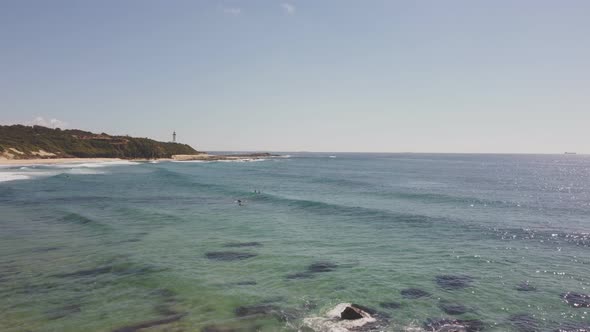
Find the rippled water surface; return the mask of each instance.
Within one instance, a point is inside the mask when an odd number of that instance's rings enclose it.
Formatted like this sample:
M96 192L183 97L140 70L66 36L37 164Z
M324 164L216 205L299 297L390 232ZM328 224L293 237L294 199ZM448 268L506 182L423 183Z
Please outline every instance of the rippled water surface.
M561 298L568 292L590 294L590 157L582 156L375 154L303 154L255 162L119 163L48 166L3 166L0 170L0 331L231 331L296 331L304 317L318 316L339 302L357 302L390 316L390 331L401 331L407 325L421 326L429 319L480 319L486 331L553 331L567 324L588 325L590 308L573 306Z

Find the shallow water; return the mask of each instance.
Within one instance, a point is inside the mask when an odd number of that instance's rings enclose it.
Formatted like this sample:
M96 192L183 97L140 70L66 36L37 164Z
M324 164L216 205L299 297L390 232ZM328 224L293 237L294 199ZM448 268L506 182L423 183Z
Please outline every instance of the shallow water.
M589 156L374 154L302 154L256 162L134 163L2 167L0 171L0 331L131 331L151 326L150 331L198 331L216 326L266 331L297 330L303 317L319 315L340 302L355 302L391 315L391 332L439 318L480 319L488 331L552 331L565 323L590 324L589 308L572 308L560 296L567 291L590 294L590 169ZM446 314L444 308L461 308L465 313Z

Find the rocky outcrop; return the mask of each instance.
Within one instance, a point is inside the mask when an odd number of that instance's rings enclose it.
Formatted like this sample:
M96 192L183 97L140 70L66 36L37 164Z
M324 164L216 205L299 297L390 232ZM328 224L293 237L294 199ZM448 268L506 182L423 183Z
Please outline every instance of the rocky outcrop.
M351 331L360 332L379 331L388 325L387 319L374 311L365 307L350 303L340 303L321 317L313 317L305 318L303 323L306 328L316 332L347 332ZM370 314L368 311L374 312Z
M364 318L360 309L355 308L351 306L347 306L341 313L341 319L346 320L355 320Z
M516 288L517 291L521 291L525 292L532 291L536 291L536 287L530 284L529 281L525 281L518 285Z
M589 294L585 294L574 292L569 292L561 294L561 296L565 302L571 306L575 308L590 308L590 296Z
M213 155L205 153L200 153L196 154L181 155L181 154L171 156L174 161L248 161L264 159L271 157L276 157L278 156L268 153L239 154L221 155Z

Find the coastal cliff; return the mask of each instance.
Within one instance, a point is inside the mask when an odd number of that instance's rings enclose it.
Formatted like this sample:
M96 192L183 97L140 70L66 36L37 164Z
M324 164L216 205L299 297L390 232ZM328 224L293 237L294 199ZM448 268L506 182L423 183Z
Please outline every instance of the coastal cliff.
M40 126L32 126L16 125L0 126L0 159L43 159L66 158L106 158L139 159L172 158L173 155L195 155L201 153L186 144L156 141L148 138L141 138L126 136L114 136L103 133L99 134L75 129L69 130L53 129Z

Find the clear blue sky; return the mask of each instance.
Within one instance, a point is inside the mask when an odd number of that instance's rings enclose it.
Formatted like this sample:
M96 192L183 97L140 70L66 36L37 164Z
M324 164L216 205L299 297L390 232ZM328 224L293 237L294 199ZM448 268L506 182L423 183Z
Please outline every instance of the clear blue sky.
M485 152L590 152L590 1L521 0L459 1L214 1L112 0L90 1L0 0L0 123L66 122L66 127L168 140L175 129L180 140L203 150Z

